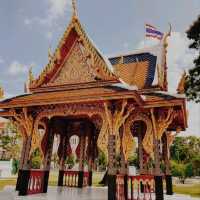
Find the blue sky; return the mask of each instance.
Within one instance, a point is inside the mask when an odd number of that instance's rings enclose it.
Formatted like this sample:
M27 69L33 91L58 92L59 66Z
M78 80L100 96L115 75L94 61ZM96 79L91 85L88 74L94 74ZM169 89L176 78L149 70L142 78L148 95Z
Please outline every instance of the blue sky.
M77 3L79 17L87 32L101 50L107 55L114 54L120 52L125 52L144 47L152 44L152 41L145 40L144 23L149 23L156 26L162 31L167 31L169 21L173 27L172 37L169 40L168 60L170 89L173 93L179 78L183 70L192 67L192 60L195 54L187 49L189 42L184 33L200 13L200 1L198 0L139 0L86 0L82 1L78 0ZM18 94L23 93L23 85L26 80L29 67L32 65L34 73L37 76L47 62L48 58L48 47L50 46L54 49L59 39L62 35L70 19L71 13L71 0L7 0L0 2L0 73L0 84L5 90L7 96L12 96ZM200 110L200 105L189 104L190 114L190 126L186 134L200 134L200 120L199 116Z

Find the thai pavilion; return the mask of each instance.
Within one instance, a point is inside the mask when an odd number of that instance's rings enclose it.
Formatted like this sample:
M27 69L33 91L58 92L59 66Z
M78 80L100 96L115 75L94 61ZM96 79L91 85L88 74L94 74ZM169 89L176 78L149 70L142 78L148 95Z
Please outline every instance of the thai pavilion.
M73 2L73 14L70 22L53 55L50 55L49 62L38 77L34 78L30 70L27 91L24 95L0 101L0 116L12 120L18 127L22 135L23 145L21 153L20 166L16 188L20 195L26 195L47 192L54 135L59 135L60 141L57 154L59 158L59 168L58 186L69 187L83 187L92 185L92 172L94 168L94 162L98 155L99 150L103 151L108 159L108 173L107 177L108 187L108 200L147 199L153 199L160 200L164 199L163 185L166 185L166 194L173 195L172 180L170 169L170 162L169 147L172 142L176 132L185 130L187 126L186 109L186 103L184 98L181 94L171 95L168 92L167 67L166 59L167 49L167 39L171 32L165 34L162 41L156 46L132 53L119 55L107 58L102 54L84 31L77 14L75 2ZM64 164L66 159L72 152L70 141L70 137L78 137L79 144L75 150L79 163L79 171L66 170ZM138 176L130 176L128 172L128 159L136 148L135 137L138 141L139 171ZM30 168L31 154L35 149L39 149L41 153L43 162L40 170L34 170ZM84 170L85 160L88 165L88 171ZM181 93L181 82L177 93ZM166 166L161 170L161 164ZM116 160L120 155L120 162Z

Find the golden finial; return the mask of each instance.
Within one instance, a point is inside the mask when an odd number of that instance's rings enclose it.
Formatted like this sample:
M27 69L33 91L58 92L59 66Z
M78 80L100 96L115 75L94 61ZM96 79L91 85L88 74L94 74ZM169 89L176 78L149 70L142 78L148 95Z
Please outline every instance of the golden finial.
M168 45L167 40L168 37L171 36L172 28L172 26L169 22L169 31L164 35L163 40L164 47L167 48Z
M77 15L77 9L76 0L72 0L72 3L73 15L75 18Z
M48 51L48 57L49 61L52 59L52 55L51 46L49 46Z
M34 79L34 78L32 70L33 66L31 66L29 70L29 78L28 76L29 85Z
M1 100L4 96L4 91L2 87L0 87L0 98Z
M185 92L185 84L187 75L185 69L182 75L178 84L177 91L178 94L184 94Z

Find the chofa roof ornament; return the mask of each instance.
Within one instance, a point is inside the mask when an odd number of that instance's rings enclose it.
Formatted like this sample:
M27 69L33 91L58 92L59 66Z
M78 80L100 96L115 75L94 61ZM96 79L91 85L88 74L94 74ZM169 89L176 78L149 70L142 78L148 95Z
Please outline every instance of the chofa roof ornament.
M0 99L4 98L4 91L2 87L0 87Z
M77 7L76 0L72 0L72 5L73 13L73 17L77 17L78 15L77 11Z

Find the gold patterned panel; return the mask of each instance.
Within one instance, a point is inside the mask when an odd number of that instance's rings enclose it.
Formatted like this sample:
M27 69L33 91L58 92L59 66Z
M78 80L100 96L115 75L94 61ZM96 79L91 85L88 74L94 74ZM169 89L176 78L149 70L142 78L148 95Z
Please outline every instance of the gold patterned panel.
M131 116L130 117L127 121L125 125L125 129L123 143L123 150L127 160L130 155L131 155L135 147L133 141L132 143L133 138L131 130L131 125L136 121L143 121L146 125L147 128L146 131L144 138L142 142L143 147L146 153L148 153L152 158L153 154L153 131L151 119L146 114L138 112Z
M55 69L55 63L61 61L61 56L60 51L67 40L72 30L76 31L79 37L79 40L83 45L87 51L89 58L91 55L91 62L94 69L98 75L98 77L102 80L117 80L115 75L110 71L105 60L101 55L101 54L98 50L90 40L83 28L79 20L76 15L73 15L69 25L64 33L62 38L61 38L57 48L56 48L55 52L51 57L50 61L49 62L46 66L41 73L38 78L34 79L29 85L30 90L36 89L42 87L44 83L49 74L53 73Z
M146 79L146 75L148 74L148 68L149 62L147 61L142 61L144 62L140 62L125 64L121 64L115 65L115 74L119 77L124 81L130 85L136 85L139 89L144 88Z
M2 87L0 87L0 99L4 97L4 91Z
M50 82L51 83L48 83L49 86L56 85L72 84L81 83L92 82L96 81L94 71L92 70L91 63L88 57L86 52L82 46L79 42L76 42L67 59L61 69Z
M106 121L106 116L104 116L102 117L103 121L102 126L98 137L97 144L97 145L100 149L105 155L107 159L108 157L108 143L109 129L109 125L107 119Z
M166 112L163 111L159 113L158 119L155 119L156 135L158 140L161 140L163 134L167 129L177 115L177 114L172 107L166 110L168 111Z
M128 104L127 100L123 100L123 101L119 103L119 105L115 108L114 113L112 113L110 107L109 102L105 102L104 105L105 113L104 111L105 118L103 115L103 125L101 130L99 136L97 143L99 148L106 154L106 157L108 154L108 136L111 135L115 135L116 145L116 150L115 148L116 154L119 154L120 150L121 141L119 132L121 127L122 127L126 120L133 111L136 108L132 105Z

